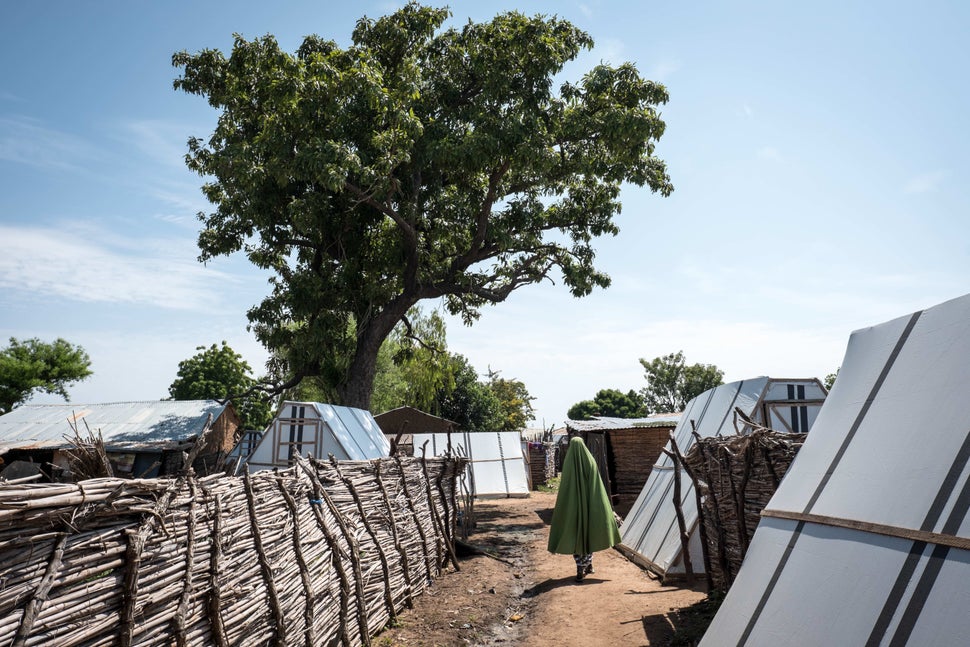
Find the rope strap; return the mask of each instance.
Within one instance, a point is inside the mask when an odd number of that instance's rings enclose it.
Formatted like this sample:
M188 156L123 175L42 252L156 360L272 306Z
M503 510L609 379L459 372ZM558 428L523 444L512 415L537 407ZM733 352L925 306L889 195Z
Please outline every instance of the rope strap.
M761 516L797 521L801 521L828 526L855 530L932 544L970 550L970 539L953 535L912 529L856 520L820 515L780 510L770 510L766 509L761 512Z

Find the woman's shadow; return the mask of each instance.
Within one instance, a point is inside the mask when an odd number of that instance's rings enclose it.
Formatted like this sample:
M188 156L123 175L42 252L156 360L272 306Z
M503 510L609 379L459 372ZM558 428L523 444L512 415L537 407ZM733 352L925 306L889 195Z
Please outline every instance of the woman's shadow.
M584 586L590 584L595 584L602 581L593 576L587 575L583 582L577 582L574 576L553 579L551 578L537 584L523 591L521 597L527 599L535 598L542 594L561 587L568 586Z

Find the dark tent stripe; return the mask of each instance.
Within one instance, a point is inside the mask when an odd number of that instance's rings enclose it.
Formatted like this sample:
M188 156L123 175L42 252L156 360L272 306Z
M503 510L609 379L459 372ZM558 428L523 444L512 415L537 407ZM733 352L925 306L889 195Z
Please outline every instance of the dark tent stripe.
M880 643L894 616L917 567L920 557L925 551L927 543L923 541L914 541L912 546L869 637L865 647L874 647ZM920 528L925 531L931 531L936 527L946 503L957 484L959 477L970 458L970 431L964 441L934 499Z
M860 427L877 395L921 315L922 310L912 315L885 363L870 392L838 450L830 465L803 511L809 514L816 503L835 470L841 461L849 445ZM738 642L739 647L746 643L759 619L801 534L805 523L800 521L796 527L782 557L751 616Z

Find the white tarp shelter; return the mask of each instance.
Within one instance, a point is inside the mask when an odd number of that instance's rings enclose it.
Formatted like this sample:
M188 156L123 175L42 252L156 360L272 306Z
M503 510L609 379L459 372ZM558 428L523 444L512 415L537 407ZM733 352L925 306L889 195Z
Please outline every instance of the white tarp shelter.
M530 493L520 433L516 431L498 432L457 432L450 435L452 450L470 459L468 470L468 481L473 497L527 497ZM448 451L448 434L438 433L430 434L414 433L414 456L421 456L424 443L428 441L427 456L440 456Z
M703 438L749 432L740 420L735 427L735 408L739 409L756 423L783 432L807 432L816 420L826 395L825 389L817 379L775 379L763 376L719 386L703 393L689 402L674 432L679 449L684 454L694 443L692 428ZM663 577L685 573L682 545L673 500L674 473L672 460L663 453L652 469L647 481L621 527L621 543L618 547L628 558ZM698 516L692 480L681 470L681 505L690 537L689 547L692 567L695 573L703 573L703 554L697 526Z
M389 443L369 411L354 408L321 403L288 401L283 403L278 414L270 424L252 453L239 465L248 464L251 472L275 468L285 468L290 466L295 455L311 455L316 458L326 460L331 453L339 460L365 460L384 457L389 454Z
M740 572L703 640L702 647L773 645L947 646L968 644L970 629L970 395L970 299L970 294L920 312L852 333L838 379L809 436L763 515Z

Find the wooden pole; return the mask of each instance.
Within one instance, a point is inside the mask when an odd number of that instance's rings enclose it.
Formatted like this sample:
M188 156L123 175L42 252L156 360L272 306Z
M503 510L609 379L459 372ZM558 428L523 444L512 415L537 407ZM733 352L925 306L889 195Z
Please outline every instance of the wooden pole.
M674 453L664 449L664 453L672 459L674 471L673 500L679 530L687 582L689 585L693 584L694 575L689 550L689 536L684 517L682 506L680 463L679 459Z

